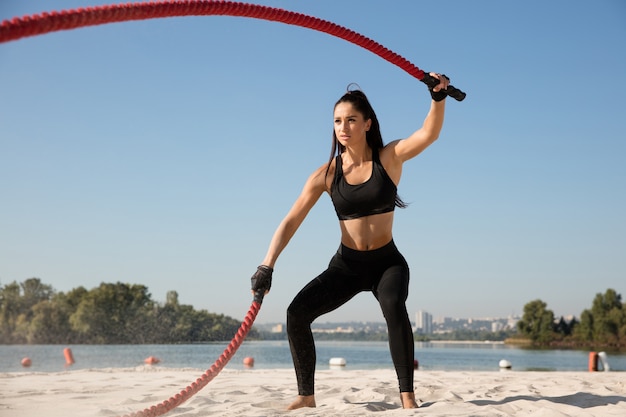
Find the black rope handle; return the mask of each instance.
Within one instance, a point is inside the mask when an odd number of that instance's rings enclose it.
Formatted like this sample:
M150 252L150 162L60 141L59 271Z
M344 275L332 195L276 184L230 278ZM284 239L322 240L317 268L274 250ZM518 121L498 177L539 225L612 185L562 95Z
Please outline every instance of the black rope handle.
M467 94L451 85L449 85L447 89L442 91L447 95L453 98L458 101L463 101ZM427 73L424 73L424 77L420 80L423 82L431 89L439 84L439 80Z

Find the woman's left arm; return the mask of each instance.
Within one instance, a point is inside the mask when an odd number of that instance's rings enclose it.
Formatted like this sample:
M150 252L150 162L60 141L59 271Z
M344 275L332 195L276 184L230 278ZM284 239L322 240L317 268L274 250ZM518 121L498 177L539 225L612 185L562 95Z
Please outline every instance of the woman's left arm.
M432 100L430 109L421 128L416 131L405 139L399 140L394 143L391 143L393 150L394 157L402 163L418 155L430 145L438 138L442 128L444 120L445 106L445 99L438 101ZM440 82L433 90L435 93L446 89L449 83L448 78L435 73L431 73L432 76L438 78Z

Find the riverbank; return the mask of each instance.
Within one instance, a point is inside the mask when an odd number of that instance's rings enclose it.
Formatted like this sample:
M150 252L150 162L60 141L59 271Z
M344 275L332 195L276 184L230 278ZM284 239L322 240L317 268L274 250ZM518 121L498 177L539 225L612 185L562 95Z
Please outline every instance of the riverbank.
M317 408L286 412L285 408L297 394L293 369L261 369L233 370L225 369L203 389L188 401L169 413L168 416L298 416L409 416L427 413L429 417L466 416L470 415L488 417L542 415L608 417L626 415L626 384L623 372L524 372L508 371L474 372L418 371L415 376L417 397L421 402L420 410L403 410L400 405L395 374L390 370L319 370L316 379ZM134 368L92 369L46 373L20 372L0 374L0 415L25 417L116 416L139 411L167 400L201 376L204 371L197 369L175 369L142 366Z

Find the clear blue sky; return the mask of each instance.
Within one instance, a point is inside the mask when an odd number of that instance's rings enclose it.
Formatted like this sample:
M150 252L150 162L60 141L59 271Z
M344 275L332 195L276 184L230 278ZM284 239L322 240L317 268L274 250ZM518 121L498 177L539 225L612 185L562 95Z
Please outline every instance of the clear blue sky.
M211 16L162 19L106 25L39 36L0 45L0 285L37 276L60 292L117 281L147 285L155 300L164 301L167 290L176 290L182 303L242 319L251 301L249 278L263 258L272 233L297 196L307 176L329 157L332 126L332 106L350 82L357 82L369 96L380 120L385 141L402 138L420 126L431 102L424 85L395 66L351 43L312 30L255 19ZM463 103L448 100L446 125L438 142L406 165L399 192L410 208L396 211L395 240L410 264L412 277L407 307L411 316L421 308L436 317L490 317L522 313L525 303L541 298L556 315L578 315L610 287L626 297L626 37L626 3L622 1L419 1L379 2L358 0L266 1L262 4L309 14L347 27L379 42L424 69L445 73L469 95ZM327 195L322 197L277 263L273 288L258 317L259 322L283 322L287 305L302 286L324 269L339 243L338 223ZM100 0L31 0L0 3L0 19L106 3ZM384 320L373 297L365 293L320 321Z

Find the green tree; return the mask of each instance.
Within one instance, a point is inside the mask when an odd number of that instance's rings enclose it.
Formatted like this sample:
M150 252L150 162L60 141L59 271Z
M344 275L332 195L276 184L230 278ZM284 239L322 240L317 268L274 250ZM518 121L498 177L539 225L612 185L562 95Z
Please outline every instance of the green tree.
M119 282L115 284L103 283L98 287L88 292L82 299L69 320L72 327L80 336L84 343L142 343L143 328L152 309L154 304L151 300L147 288L142 285L130 285Z
M40 278L30 278L19 284L15 281L3 287L0 291L0 341L4 343L27 343L31 332L30 325L33 315L33 307L40 302L49 301L54 293L54 291L51 286L42 284Z
M62 344L71 343L74 339L74 333L69 323L69 318L71 311L66 308L63 303L54 299L50 301L46 300L37 303L32 309L32 318L29 324L27 338L27 343L38 344Z
M24 313L35 305L42 301L46 301L51 299L55 292L50 285L43 284L39 278L30 278L20 284L22 291L22 301Z
M554 328L555 333L562 338L566 338L572 335L575 328L578 324L578 321L574 317L570 322L566 321L562 315L559 320L556 324Z
M576 327L573 335L576 340L581 343L587 343L593 341L594 327L594 318L592 313L590 309L585 309L581 314L580 323Z
M168 291L166 295L166 305L177 307L179 305L178 294L176 291Z
M626 317L621 299L621 295L616 293L614 289L609 289L603 294L597 293L593 301L591 312L593 316L593 341L602 344L618 345L621 339L625 337L624 330L626 323Z
M191 305L180 305L176 291L168 291L164 305L159 305L151 300L147 287L140 285L102 283L99 287L88 291L83 287L76 288L67 293L56 293L50 285L45 285L37 278L31 278L20 284L14 282L0 288L0 343L99 343L103 344L118 343L165 343L198 342L230 340L240 327L240 322L226 316L210 313L205 310L195 310ZM256 330L252 329L248 337L258 337Z
M16 329L18 317L21 312L21 307L20 286L15 281L2 287L0 291L0 343L15 343L20 341L16 339L15 331Z
M517 327L520 332L530 338L535 343L543 344L548 343L554 339L554 315L552 311L548 309L546 303L538 299L527 303L524 307L524 313L522 319L517 323Z
M54 344L63 344L80 342L84 342L79 334L71 327L70 318L88 292L85 288L81 286L66 293L61 292L54 295L49 303L41 302L33 307L33 316L30 328L29 337L29 343Z
M152 338L152 343L165 343L188 342L193 342L191 336L193 325L193 316L194 310L192 306L178 304L178 294L174 291L169 291L166 304L155 309L154 314Z

